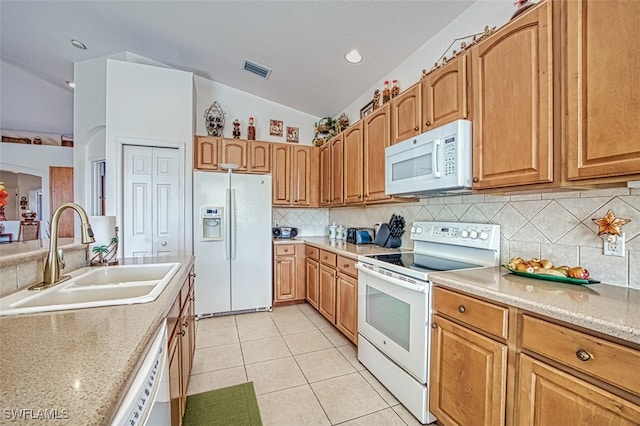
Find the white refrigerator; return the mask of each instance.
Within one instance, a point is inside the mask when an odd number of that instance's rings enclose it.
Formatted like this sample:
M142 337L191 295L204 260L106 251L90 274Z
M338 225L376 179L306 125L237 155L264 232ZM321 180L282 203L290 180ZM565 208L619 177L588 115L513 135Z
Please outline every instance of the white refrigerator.
M268 175L258 175L194 171L193 193L195 274L195 312L198 317L247 311L266 310L272 308L272 241L271 228L272 206L272 177Z

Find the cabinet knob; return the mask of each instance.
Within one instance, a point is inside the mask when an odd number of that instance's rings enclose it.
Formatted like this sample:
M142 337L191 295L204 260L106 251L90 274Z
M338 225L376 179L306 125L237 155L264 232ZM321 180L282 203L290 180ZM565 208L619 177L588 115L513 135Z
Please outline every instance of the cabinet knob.
M479 182L479 178L477 177L473 177L472 181L475 183Z
M428 120L425 124L427 125L425 126L431 126L431 122L429 121Z
M414 129L414 131L419 131L419 127L416 126Z
M457 312L464 313L465 313L466 309L463 305L459 305L457 310L459 311Z
M588 361L593 358L591 354L584 350L578 350L576 353L577 358L582 361Z
M327 256L323 256L324 261L325 260L329 258Z
M431 325L432 330L433 329L436 329L437 327L437 325L434 321Z

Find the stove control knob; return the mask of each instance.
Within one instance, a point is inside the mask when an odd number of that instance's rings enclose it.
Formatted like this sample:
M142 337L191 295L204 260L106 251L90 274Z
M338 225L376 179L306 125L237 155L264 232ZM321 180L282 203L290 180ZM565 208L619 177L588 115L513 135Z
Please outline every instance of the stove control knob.
M479 235L479 239L482 240L487 240L489 236L489 234L487 232L483 231L481 231Z
M416 233L416 227L414 226L411 227L411 231L412 235L414 233Z
M478 238L478 234L477 231L474 230L470 232L470 238L472 239L476 239Z
M467 230L462 230L460 236L463 238L468 238L469 236L469 231Z
M422 227L416 227L416 232L417 234L421 234L423 231Z

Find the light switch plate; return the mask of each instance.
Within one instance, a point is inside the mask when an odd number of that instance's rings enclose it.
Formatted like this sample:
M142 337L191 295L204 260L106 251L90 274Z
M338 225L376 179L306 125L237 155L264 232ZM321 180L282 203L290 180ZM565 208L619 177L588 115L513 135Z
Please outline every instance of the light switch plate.
M623 232L621 236L612 235L608 235L604 240L604 255L609 256L625 257L625 235Z

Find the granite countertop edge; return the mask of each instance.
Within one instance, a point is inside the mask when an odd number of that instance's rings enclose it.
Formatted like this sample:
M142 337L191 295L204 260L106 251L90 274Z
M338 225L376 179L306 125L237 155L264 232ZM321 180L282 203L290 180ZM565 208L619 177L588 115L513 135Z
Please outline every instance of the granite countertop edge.
M505 304L547 317L626 341L640 346L640 324L635 325L621 324L599 316L594 312L574 312L564 307L559 303L555 304L547 299L544 303L533 295L529 298L513 295L499 289L489 288L481 281L475 282L467 277L463 280L456 276L456 272L440 272L442 273L430 274L430 278L434 285L461 291L496 302ZM499 274L501 283L508 279L504 276L511 278L512 275L497 268L479 268L478 272L483 269ZM558 292L562 292L562 284L552 284L558 287ZM605 284L600 284L596 286L613 287L618 287ZM566 291L571 291L576 286L569 286ZM519 280L527 280L527 278L515 277ZM637 309L636 304L630 305Z
M120 264L180 262L181 266L167 286L154 301L148 303L112 306L0 317L0 341L12 342L11 351L6 351L6 346L0 350L0 381L4 384L0 389L0 405L3 409L42 408L67 409L69 414L68 424L97 425L109 424L115 414L146 354L158 329L168 314L194 262L194 256L178 256L166 258L121 259ZM54 342L46 356L41 352L41 343ZM91 340L76 346L78 333ZM24 330L30 330L29 339L24 338ZM78 389L74 389L74 380L79 380ZM47 363L37 362L45 358Z
M386 248L370 244L357 245L352 243L348 243L344 240L332 240L325 236L311 236L307 237L296 237L300 241L311 246L321 249L334 252L340 255L357 260L359 255L368 255L388 253L395 253L408 250L408 248Z

